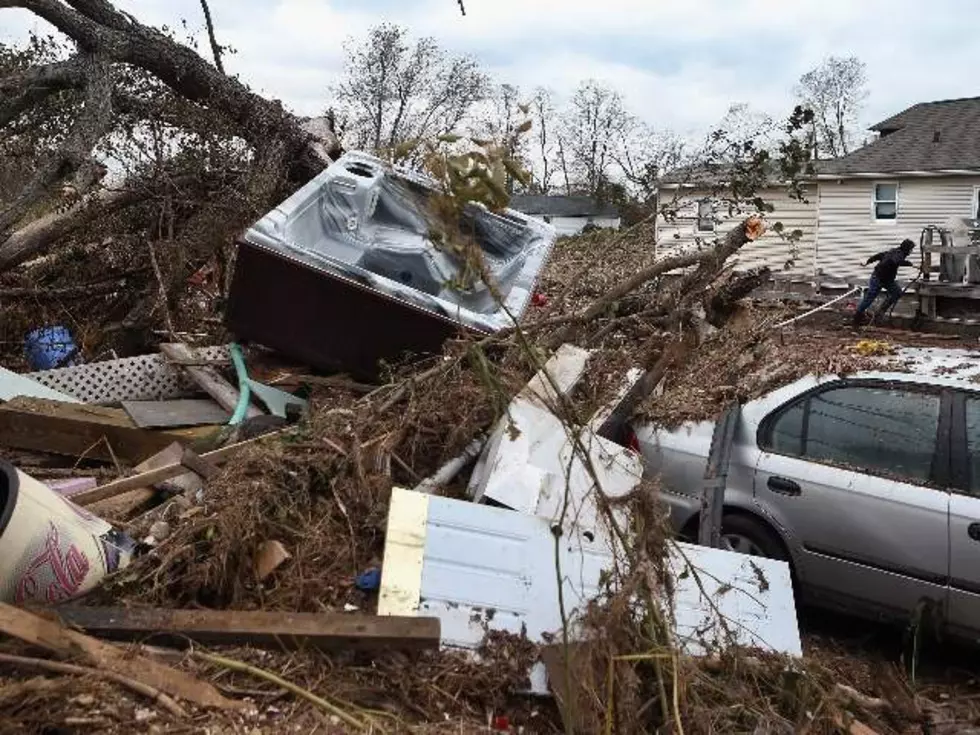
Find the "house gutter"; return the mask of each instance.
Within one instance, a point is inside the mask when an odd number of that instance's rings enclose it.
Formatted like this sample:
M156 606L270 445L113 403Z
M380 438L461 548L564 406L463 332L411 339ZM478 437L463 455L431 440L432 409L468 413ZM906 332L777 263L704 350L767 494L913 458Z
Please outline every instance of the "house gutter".
M824 173L816 174L815 179L819 181L831 181L849 179L883 179L903 177L912 178L930 178L954 176L980 176L980 169L943 169L933 171L913 170L882 172L858 172Z

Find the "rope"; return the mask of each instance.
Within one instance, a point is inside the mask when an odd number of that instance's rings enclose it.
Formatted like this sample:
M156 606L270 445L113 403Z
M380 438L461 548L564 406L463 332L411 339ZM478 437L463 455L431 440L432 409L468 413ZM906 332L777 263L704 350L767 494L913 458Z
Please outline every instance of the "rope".
M805 313L775 325L772 329L778 329L802 319L817 312L825 309L836 303L845 299L862 290L860 287L855 287L847 293L815 308Z

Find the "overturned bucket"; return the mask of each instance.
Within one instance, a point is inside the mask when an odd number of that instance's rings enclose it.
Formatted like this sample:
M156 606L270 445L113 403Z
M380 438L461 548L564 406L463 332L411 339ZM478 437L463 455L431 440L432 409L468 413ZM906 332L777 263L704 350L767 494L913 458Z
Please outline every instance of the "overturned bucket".
M0 601L21 605L26 603L55 604L90 591L108 574L126 566L130 561L135 544L128 536L112 528L110 524L68 501L56 492L0 459Z
M47 370L72 365L78 362L78 348L68 328L61 326L50 326L34 330L26 335L25 342L25 350L27 359L32 370Z

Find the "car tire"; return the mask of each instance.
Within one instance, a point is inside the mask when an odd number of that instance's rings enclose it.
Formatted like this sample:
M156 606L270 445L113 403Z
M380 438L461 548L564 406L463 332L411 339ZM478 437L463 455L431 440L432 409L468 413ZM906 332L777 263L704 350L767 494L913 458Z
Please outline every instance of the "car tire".
M766 523L749 516L738 514L731 514L724 517L722 525L723 549L731 546L732 550L739 551L735 543L728 544L724 543L724 537L734 537L740 539L745 550L741 553L751 553L773 559L784 561L788 561L786 550L778 536ZM755 548L750 552L745 544Z

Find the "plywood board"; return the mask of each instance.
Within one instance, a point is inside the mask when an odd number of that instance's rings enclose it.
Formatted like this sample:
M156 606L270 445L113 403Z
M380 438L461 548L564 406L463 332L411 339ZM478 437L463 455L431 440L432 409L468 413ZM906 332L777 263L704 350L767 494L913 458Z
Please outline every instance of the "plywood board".
M123 401L122 406L135 425L141 428L171 428L175 427L226 424L231 417L231 413L211 399L176 399L167 401Z
M188 375L209 395L219 404L228 411L234 411L240 398L240 392L227 381L215 370L209 367L184 367ZM167 359L177 364L186 364L201 361L197 351L182 343L168 343L160 345L160 350ZM262 411L250 405L246 413L246 418L256 416L263 415Z
M123 410L32 398L16 398L0 406L0 446L96 459L112 462L116 459L133 465L163 449L175 441L191 442L204 440L215 433L212 427L158 432L137 428Z

